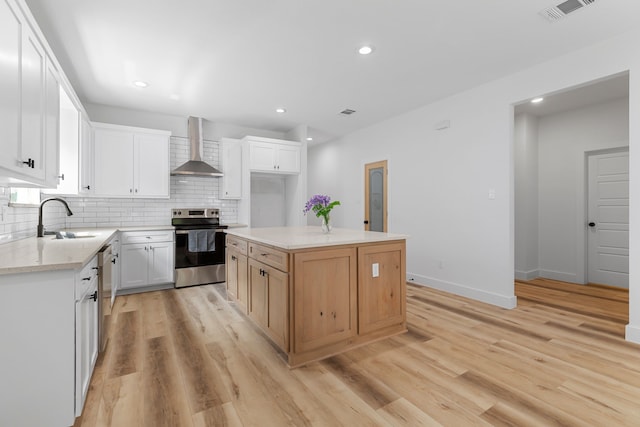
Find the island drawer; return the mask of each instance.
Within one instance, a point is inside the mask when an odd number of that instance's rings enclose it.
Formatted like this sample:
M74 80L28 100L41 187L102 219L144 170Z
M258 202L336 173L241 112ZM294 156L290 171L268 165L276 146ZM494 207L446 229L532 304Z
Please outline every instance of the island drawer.
M227 238L226 242L227 248L232 248L244 255L247 255L247 251L248 243L247 241L228 234L227 233Z
M266 264L284 272L288 272L288 253L277 249L250 242L249 245L249 256Z

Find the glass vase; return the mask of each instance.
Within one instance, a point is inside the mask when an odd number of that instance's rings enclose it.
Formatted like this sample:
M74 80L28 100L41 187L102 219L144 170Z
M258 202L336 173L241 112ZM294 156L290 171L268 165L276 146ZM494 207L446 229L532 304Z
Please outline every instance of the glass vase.
M330 221L330 217L328 216L324 217L323 215L322 220L321 229L323 233L330 233L332 229L332 227Z

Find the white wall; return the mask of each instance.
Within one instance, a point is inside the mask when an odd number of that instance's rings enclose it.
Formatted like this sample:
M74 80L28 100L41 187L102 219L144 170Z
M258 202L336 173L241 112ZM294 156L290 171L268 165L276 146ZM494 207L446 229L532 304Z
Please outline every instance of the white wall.
M628 98L617 100L540 118L538 129L539 161L538 183L539 187L539 235L540 276L553 279L577 283L586 283L585 264L586 198L586 153L599 150L628 146L629 136L629 117Z
M309 193L324 192L343 203L332 217L336 226L361 228L363 216L363 163L370 161L389 159L389 231L410 234L407 244L407 267L410 280L505 307L513 307L517 301L514 295L514 222L513 105L536 96L551 93L625 71L630 70L630 115L635 118L640 112L640 43L640 31L634 31L412 111L309 150ZM635 147L640 147L640 121L632 121L630 125L631 189L631 234L630 325L627 329L627 338L640 342L640 250L640 211L637 205L640 195L640 159ZM451 128L440 131L434 130L434 124L445 119L451 120ZM495 199L489 200L488 193L495 190Z
M251 174L251 221L250 223L252 227L272 227L285 226L286 220L285 177L281 175Z
M514 180L515 192L514 196L515 210L515 279L530 280L539 276L539 249L538 242L539 238L538 221L538 118L531 114L519 114L515 117L514 130Z

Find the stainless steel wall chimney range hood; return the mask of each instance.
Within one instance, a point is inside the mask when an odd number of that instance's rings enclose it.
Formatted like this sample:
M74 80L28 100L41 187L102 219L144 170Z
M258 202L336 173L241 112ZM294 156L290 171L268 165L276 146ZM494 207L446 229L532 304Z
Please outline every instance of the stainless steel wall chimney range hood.
M198 117L188 117L188 133L190 145L190 160L180 166L171 172L171 176L180 175L216 177L224 176L222 172L201 160L200 150L203 145L202 126L202 119Z

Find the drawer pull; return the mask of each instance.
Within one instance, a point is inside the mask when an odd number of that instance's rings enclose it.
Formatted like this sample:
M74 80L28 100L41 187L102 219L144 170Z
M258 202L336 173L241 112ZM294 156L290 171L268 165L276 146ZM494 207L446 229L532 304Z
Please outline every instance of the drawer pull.
M81 279L84 281L90 281L91 279L91 277L85 277Z

